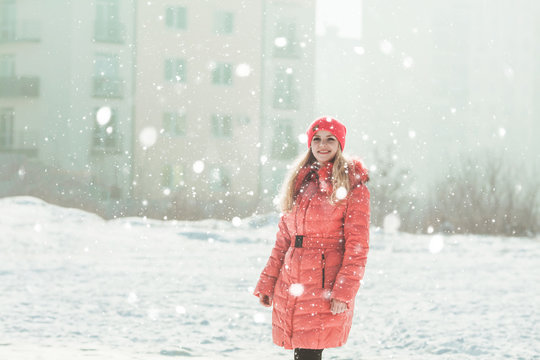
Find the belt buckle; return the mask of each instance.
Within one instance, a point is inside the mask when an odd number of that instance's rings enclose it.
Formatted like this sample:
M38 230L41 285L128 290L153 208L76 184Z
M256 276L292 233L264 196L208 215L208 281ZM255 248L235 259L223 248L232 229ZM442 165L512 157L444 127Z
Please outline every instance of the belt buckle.
M305 236L301 235L296 235L295 238L295 247L298 248L302 248L303 242L303 237Z

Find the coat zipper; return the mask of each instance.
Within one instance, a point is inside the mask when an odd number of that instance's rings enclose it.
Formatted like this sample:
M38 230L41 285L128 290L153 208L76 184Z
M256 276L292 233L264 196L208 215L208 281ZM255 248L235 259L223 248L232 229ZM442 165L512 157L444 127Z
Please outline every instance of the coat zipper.
M325 255L326 254L322 253L322 287L324 290L325 286Z

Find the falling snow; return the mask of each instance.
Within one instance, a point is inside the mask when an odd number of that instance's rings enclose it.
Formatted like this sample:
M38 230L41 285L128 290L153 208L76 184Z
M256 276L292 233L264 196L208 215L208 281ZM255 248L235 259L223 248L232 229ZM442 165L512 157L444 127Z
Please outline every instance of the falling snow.
M139 141L141 142L142 146L147 148L151 147L156 143L157 139L157 130L153 127L146 127L141 130L141 131L139 135Z
M443 250L444 246L444 238L440 235L435 235L430 238L429 245L429 250L432 254L436 254L441 252Z
M336 198L342 200L340 199L345 199L347 196L347 190L343 187L339 187L336 191Z
M205 165L203 161L202 160L198 160L193 163L193 171L198 174L203 172Z
M293 296L297 297L301 296L304 292L304 287L302 284L296 283L291 285L289 289L289 293Z
M271 345L271 309L260 307L251 287L271 249L276 230L279 184L308 144L305 126L315 114L334 114L348 125L346 154L365 156L371 179L372 248L349 343L343 349L328 349L328 358L457 358L538 358L538 285L539 271L538 168L538 47L536 38L538 4L530 0L527 6L503 5L485 11L485 4L467 2L467 10L446 4L395 6L369 1L337 5L335 1L267 3L241 1L223 9L196 2L140 2L141 12L118 1L89 2L93 8L72 6L50 22L41 2L20 0L0 3L3 17L0 92L0 210L0 359L51 358L161 359L165 356L208 358L284 358L291 355ZM466 222L529 239L448 234L461 232ZM7 197L27 193L68 206L89 209L112 221L78 210L56 207L31 197ZM493 154L499 173L489 175L482 154ZM53 28L70 29L70 53ZM468 176L456 182L469 188L452 183L462 159ZM293 298L305 292L300 279L288 289ZM348 198L345 186L336 190L337 200ZM321 296L329 300L332 292L326 289ZM251 11L265 19L256 23Z

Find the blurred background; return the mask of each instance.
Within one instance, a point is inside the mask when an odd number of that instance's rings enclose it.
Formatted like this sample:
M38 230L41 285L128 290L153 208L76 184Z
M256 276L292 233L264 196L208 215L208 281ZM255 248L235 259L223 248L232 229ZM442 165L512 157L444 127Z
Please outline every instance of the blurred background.
M395 227L412 233L466 233L532 236L540 232L540 27L540 3L533 0L458 0L449 2L382 0L167 0L106 0L80 1L0 0L0 197L31 195L55 204L92 211L105 218L140 216L162 219L234 218L276 211L275 199L288 168L306 149L305 127L317 117L329 115L343 121L348 128L346 154L361 157L371 172L372 222L375 227Z

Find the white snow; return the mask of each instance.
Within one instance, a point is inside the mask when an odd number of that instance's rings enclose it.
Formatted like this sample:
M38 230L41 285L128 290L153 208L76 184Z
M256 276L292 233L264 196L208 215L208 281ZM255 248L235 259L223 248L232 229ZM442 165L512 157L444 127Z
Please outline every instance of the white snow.
M18 171L18 175L21 180L23 180L26 175L26 171L24 167L22 166L21 166Z
M406 56L403 60L403 67L407 69L411 68L414 64L414 59L412 57L408 56Z
M435 254L441 252L444 247L444 239L442 235L436 234L430 238L429 245L429 249L432 254Z
M347 189L346 191L345 187L341 186L336 191L336 198L341 200L346 198L347 194Z
M365 51L364 47L360 46L355 46L353 49L356 54L360 55L364 55L365 53Z
M289 293L293 296L297 297L301 296L304 292L304 286L300 283L291 284L291 285L289 289Z
M397 212L394 212L389 214L384 217L383 224L384 232L388 234L396 234L399 229L401 224L401 220Z
M307 134L303 133L297 136L299 142L303 144L307 144L308 138L307 139Z
M254 321L257 323L265 323L266 321L266 317L264 313L262 313L258 312L254 314Z
M194 172L199 174L200 173L204 170L205 164L202 160L198 160L194 162L193 166L193 170Z
M149 220L144 218L127 218L109 221L79 210L56 207L30 197L0 198L0 359L165 359L170 356L203 359L292 359L292 353L271 344L271 309L263 307L251 293L271 250L277 229L278 214L247 218L237 227L228 221L206 220L197 222ZM342 348L325 350L324 359L533 359L539 355L540 293L540 239L504 238L491 237L394 234L372 231L370 252L363 285L356 299L356 310L348 343ZM434 236L442 237L444 246L434 254L430 245Z
M105 106L99 109L96 114L96 119L99 125L102 126L106 125L110 120L112 115L112 112L110 108Z
M390 54L393 50L393 46L391 42L390 41L385 39L386 40L382 40L379 44L380 51L386 55Z
M250 65L245 63L240 63L236 68L236 75L239 77L247 77L251 74L252 70L251 66Z
M287 46L288 42L286 38L284 37L277 37L276 39L275 37L274 44L275 46L281 48Z
M142 145L147 148L151 147L156 143L157 139L157 130L153 127L149 126L144 128L143 128L139 134L139 139Z
M242 224L242 219L238 217L233 217L232 221L231 221L233 225L233 226L238 227Z

